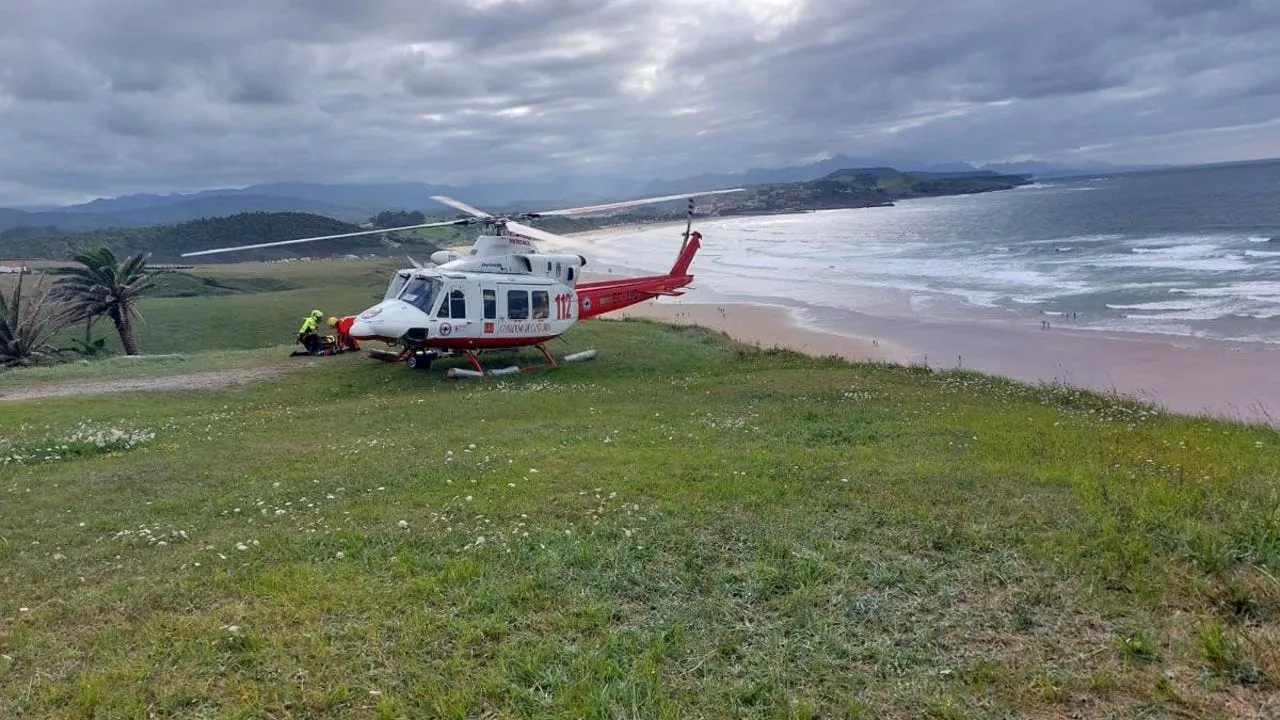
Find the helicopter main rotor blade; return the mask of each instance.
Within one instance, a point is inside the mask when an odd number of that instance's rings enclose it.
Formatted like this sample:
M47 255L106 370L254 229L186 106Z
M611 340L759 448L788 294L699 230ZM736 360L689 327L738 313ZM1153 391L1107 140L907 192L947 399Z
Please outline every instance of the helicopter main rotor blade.
M597 205L529 213L528 217L576 215L614 210L643 205L692 198L702 196L741 192L746 188L729 189L686 193L609 203Z
M549 241L553 242L568 240L563 236L559 235L522 224L515 221L507 220L505 223L506 229L510 232L537 240Z
M481 219L493 219L492 215L480 210L460 201L441 195L430 196L433 200L467 213Z
M404 230L471 224L475 221L468 219L458 219L449 221L428 223L415 225L338 234L274 242L238 246L183 253L180 257L188 257L235 251L263 248L318 241L378 234Z

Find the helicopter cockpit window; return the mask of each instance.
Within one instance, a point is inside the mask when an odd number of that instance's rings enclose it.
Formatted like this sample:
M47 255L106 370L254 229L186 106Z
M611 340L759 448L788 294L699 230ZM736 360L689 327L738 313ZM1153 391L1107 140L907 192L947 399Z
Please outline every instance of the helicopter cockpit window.
M411 276L407 273L397 273L391 280L382 300L388 300L397 297Z
M535 319L547 319L549 311L549 293L546 291L532 291L532 304L533 308L532 317Z
M454 289L449 294L446 299L442 301L437 316L441 318L465 319L466 315L465 298L465 294L463 290L459 289Z
M507 296L507 318L513 320L523 320L528 318L529 312L529 298L528 291L522 290L509 290Z
M419 277L409 280L404 290L399 299L416 307L424 312L429 312L439 289L440 282L433 279Z

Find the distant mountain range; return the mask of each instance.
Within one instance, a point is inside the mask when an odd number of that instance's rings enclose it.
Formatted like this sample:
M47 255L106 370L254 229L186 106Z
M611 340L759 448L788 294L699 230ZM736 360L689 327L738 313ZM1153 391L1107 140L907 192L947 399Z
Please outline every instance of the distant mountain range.
M12 228L47 228L68 231L82 231L113 227L138 227L233 215L246 212L300 212L327 216L347 222L360 222L383 210L415 210L437 216L452 216L452 212L429 199L431 195L445 194L486 209L520 208L533 209L595 203L643 196L671 194L698 190L812 181L846 168L888 166L933 173L972 173L983 170L999 173L1048 177L1149 169L1153 166L1063 166L1037 162L996 164L978 168L962 163L935 165L896 163L886 158L857 158L840 155L805 165L768 169L752 169L739 173L704 174L672 180L642 180L603 176L563 176L534 183L507 182L452 186L415 182L368 184L272 183L178 194L135 194L96 200L78 205L31 208L0 208L0 231Z
M78 232L22 227L0 231L0 257L32 259L60 259L76 248L105 246L122 255L146 251L156 260L180 262L181 253L232 244L245 245L354 232L359 226L314 213L254 211L227 216L130 228L108 228ZM903 172L890 168L849 168L834 172L815 180L758 184L742 192L706 197L699 211L721 215L789 213L825 209L883 206L905 198L964 194L1005 190L1032 182L1024 176L998 174L990 171L946 172ZM471 240L475 231L467 227L438 228L427 236L403 232L315 242L303 248L295 245L261 248L211 258L212 263L341 255L428 254L443 242ZM683 203L677 201L648 206L644 214L584 218L549 216L536 222L542 229L558 233L576 232L621 222L628 224L683 217ZM372 219L378 227L396 227L423 222L422 213L381 211ZM181 205L134 208L134 212L168 212ZM204 198L187 202L200 203L219 198ZM125 213L129 210L113 209L110 214Z

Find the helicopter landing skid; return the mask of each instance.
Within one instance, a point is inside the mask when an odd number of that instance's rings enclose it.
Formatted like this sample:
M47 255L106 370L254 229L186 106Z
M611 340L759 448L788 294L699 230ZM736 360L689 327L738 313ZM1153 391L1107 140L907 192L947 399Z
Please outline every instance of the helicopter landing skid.
M473 350L462 350L461 354L469 361L474 370L459 368L450 368L445 374L445 379L479 378L503 376L521 373L534 373L546 368L557 368L559 364L542 343L536 346L548 363L544 365L540 364L523 367L513 366L502 368L486 369Z
M545 367L556 368L559 364L542 343L533 346L540 351L547 362L546 366L537 365L519 368L519 372L535 372ZM496 374L492 371L487 371L479 360L475 352L468 350L462 350L463 354L478 373L483 375Z

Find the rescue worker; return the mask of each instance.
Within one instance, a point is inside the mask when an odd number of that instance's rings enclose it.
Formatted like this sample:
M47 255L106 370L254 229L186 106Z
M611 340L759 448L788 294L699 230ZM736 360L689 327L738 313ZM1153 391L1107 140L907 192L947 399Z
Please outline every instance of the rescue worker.
M323 353L323 343L318 333L318 323L323 314L320 310L313 310L304 320L298 332L298 342L302 344L310 354L317 355Z
M336 336L338 352L349 350L359 351L360 348L356 340L350 336L350 330L355 320L355 316L346 316L340 319L336 317L330 316L327 321L328 326L334 329Z

